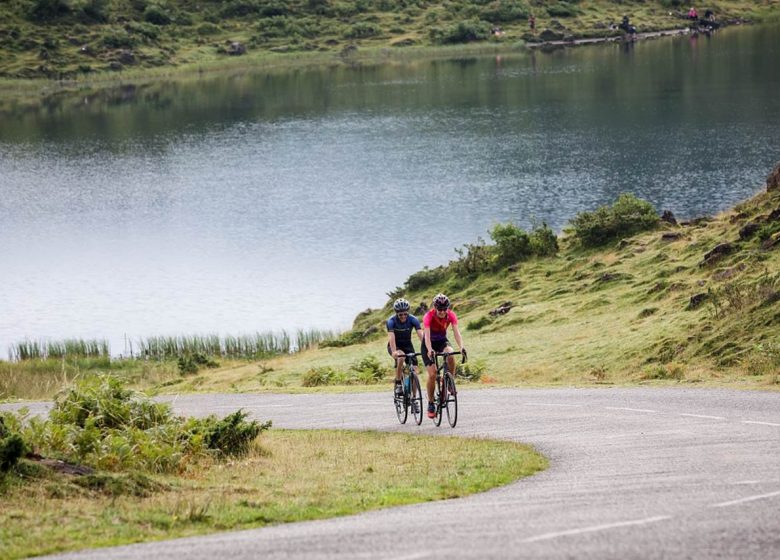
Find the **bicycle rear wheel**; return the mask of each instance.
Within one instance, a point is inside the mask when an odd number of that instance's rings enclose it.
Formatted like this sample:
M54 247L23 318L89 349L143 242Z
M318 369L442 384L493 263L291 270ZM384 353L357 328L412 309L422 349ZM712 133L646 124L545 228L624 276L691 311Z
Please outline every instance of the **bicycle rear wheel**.
M399 422L402 424L406 423L408 415L408 410L409 402L408 395L405 393L399 396L400 395L395 394L395 386L394 389L394 400L395 408Z
M457 392L454 377L448 373L446 377L445 384L447 388L447 395L446 406L448 422L451 427L454 428L457 422L458 414Z
M443 409L446 405L447 397L447 386L443 376L437 380L436 410L436 414L434 420L435 426L440 426L443 418Z
M411 383L412 391L412 395L410 398L412 405L413 416L417 425L421 425L423 418L423 399L419 379L416 373L413 373Z

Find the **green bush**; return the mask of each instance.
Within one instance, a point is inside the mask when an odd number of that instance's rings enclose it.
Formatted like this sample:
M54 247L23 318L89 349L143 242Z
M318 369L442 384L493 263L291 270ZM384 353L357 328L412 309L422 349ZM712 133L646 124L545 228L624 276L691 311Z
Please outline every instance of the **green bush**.
M377 24L362 22L353 25L344 32L344 37L351 39L359 39L373 37L381 34L381 29Z
M617 201L611 206L603 206L592 212L581 212L571 221L569 230L577 241L586 247L597 247L622 237L630 236L639 232L654 228L659 220L657 212L649 202L637 198L630 194L625 193L620 195Z
M33 0L29 5L27 11L27 18L35 22L45 22L50 21L68 14L72 11L68 0Z
M146 39L153 40L157 40L160 35L160 31L158 27L150 23L138 22L129 22L125 25L125 29L130 33L135 35L139 35Z
M108 30L102 38L102 42L105 47L112 48L133 48L137 43L137 39L129 34L125 29L117 29L115 30Z
M48 419L32 418L24 428L21 435L40 454L111 471L134 470L157 472L179 472L203 459L243 454L257 435L270 427L270 422L260 424L255 421L246 421L246 415L241 410L222 419L212 416L202 419L173 416L169 405L152 401L143 395L127 389L121 381L111 377L100 377L80 382L56 401Z
M529 18L530 11L527 5L523 2L519 2L515 0L497 0L486 5L481 11L481 18L491 22L502 22L507 23L519 20L525 20Z
M326 366L324 367L320 367L312 368L305 373L302 380L302 385L305 387L325 386L339 383L343 376L330 367Z
M571 17L576 16L579 12L578 8L566 2L560 2L560 3L547 6L546 9L547 13L552 17Z
M553 256L557 254L559 250L558 240L556 234L544 221L540 226L536 226L532 231L529 238L531 252L535 255L540 256Z
M256 14L261 14L264 8L265 8L264 3L257 0L232 0L223 3L220 14L223 18L238 18Z
M496 224L490 231L490 237L494 241L496 250L496 261L499 266L509 265L523 260L531 255L531 248L530 239L527 233L522 229L511 223L505 224Z
M4 413L0 413L0 477L9 471L14 468L18 461L24 455L27 446L21 436L16 430L18 428L12 416Z
M474 362L468 362L464 364L458 364L456 367L456 373L457 377L464 380L464 381L475 382L480 380L484 374L487 368L485 362L481 360L478 360Z
M466 329L469 330L480 330L485 327L493 323L494 319L488 315L486 315L476 320L471 321L467 324Z
M445 29L437 28L431 29L430 34L431 39L436 43L447 44L466 43L476 41L485 40L490 36L490 32L492 27L490 23L480 20L470 20L466 21L462 21L451 27Z
M170 8L164 5L156 4L151 4L146 7L143 13L144 20L149 23L160 26L165 26L171 24L173 20Z
M212 23L206 22L198 26L196 30L197 33L202 36L214 35L220 33L220 28L216 25Z
M441 266L431 269L426 266L421 270L409 276L404 285L406 291L412 292L424 289L439 283L443 281L447 274L445 268Z
M105 23L108 19L107 8L108 0L79 0L74 6L76 12L82 20L92 21L100 23Z
M464 245L463 248L455 250L459 257L456 261L451 262L449 268L454 273L459 276L467 276L481 273L491 269L494 257L494 248L486 245L482 239L478 239L477 243Z
M270 421L260 425L255 421L247 421L248 414L241 409L221 419L213 415L198 421L195 425L199 426L199 432L205 439L208 448L217 451L224 456L241 456L247 453L251 444L259 435L263 431L271 427Z
M351 381L358 384L373 384L381 382L387 376L389 369L382 366L376 357L372 356L368 356L350 365L350 370L353 374L351 377Z
M196 352L194 353L180 356L177 361L178 368L181 375L193 374L198 372L201 366L204 366L208 368L215 368L219 366L218 363L210 359L204 354L200 352Z

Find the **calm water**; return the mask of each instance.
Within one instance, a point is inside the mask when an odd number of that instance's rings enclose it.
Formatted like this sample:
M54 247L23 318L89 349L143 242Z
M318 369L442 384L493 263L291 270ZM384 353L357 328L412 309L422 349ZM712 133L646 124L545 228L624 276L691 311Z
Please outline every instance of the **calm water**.
M513 220L524 226L543 220L560 230L575 213L612 201L620 192L630 191L684 218L719 211L754 193L780 154L780 34L777 28L729 29L712 38L660 40L638 44L630 50L613 44L558 52L367 67L265 72L121 89L100 95L62 96L31 104L29 100L0 104L0 349L25 338L108 337L115 352L123 352L124 339L156 334L239 333L301 327L346 328L359 310L384 303L386 293L423 265L436 265L454 257L454 248L478 238L495 222Z

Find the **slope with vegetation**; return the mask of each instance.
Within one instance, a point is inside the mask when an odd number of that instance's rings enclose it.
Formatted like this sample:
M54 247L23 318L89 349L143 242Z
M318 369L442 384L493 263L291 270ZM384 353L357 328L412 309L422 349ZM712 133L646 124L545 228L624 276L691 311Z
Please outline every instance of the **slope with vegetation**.
M617 3L607 0L378 0L8 0L0 5L0 76L15 78L71 78L109 71L191 65L223 66L229 55L249 55L254 59L292 52L330 52L352 57L356 50L482 42L510 45L546 38L604 37L619 34L612 26L628 13L641 32L686 27L683 17L688 6L679 0L633 1ZM719 21L741 20L762 21L777 17L777 0L711 2ZM536 32L530 32L528 18L533 14L536 19ZM276 62L285 64L289 57Z
M491 233L494 244L467 244L450 264L413 273L404 285L392 291L384 307L359 314L351 331L320 345L320 349L264 362L261 367L249 365L203 377L201 390L220 390L227 385L242 391L278 386L293 388L313 379L339 384L339 373L361 358L371 355L385 364L383 321L390 316L393 298L404 296L422 313L436 293L442 290L452 298L472 360L459 371L463 378L488 383L532 385L630 383L702 383L780 389L780 214L780 191L763 192L716 217L701 217L678 225L668 213L660 217L651 204L623 194L613 205L576 215L562 237L557 237L543 224L528 233L512 225L496 225Z

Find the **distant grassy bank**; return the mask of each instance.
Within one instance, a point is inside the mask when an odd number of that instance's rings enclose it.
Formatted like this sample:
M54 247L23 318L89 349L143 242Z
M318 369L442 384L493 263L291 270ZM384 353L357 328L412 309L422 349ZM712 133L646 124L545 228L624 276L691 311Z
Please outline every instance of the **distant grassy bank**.
M506 49L542 39L615 36L618 32L612 27L628 14L640 32L687 27L684 17L688 6L678 0L615 3L608 0L575 1L505 0L293 0L285 2L274 0L13 0L0 4L0 78L25 80L41 78L74 80L111 79L166 74L173 68L197 70L235 65L293 65L300 62L329 63L367 58L405 57L407 52L435 56L436 50L453 45L467 45L479 49ZM760 22L780 17L776 0L736 1L709 3L721 23L737 20ZM535 30L530 29L529 18L535 17Z

